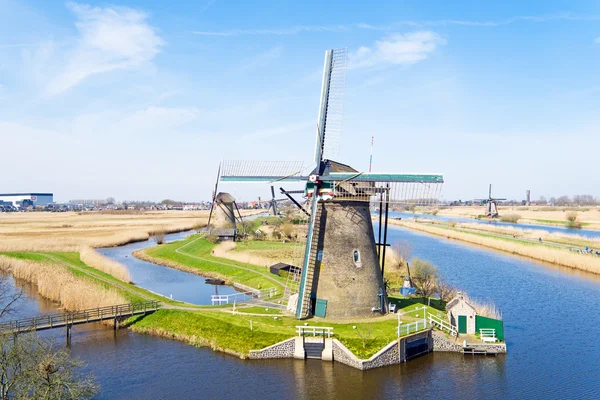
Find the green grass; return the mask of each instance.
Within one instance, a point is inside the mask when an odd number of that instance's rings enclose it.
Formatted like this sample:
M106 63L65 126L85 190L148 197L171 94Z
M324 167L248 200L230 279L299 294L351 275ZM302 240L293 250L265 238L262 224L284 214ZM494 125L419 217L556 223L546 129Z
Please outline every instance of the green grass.
M153 247L146 249L145 253L150 256L155 258L180 264L197 270L201 273L208 273L212 275L216 275L231 282L238 283L258 289L276 288L280 294L283 293L283 287L285 280L279 276L271 274L268 268L238 262L219 258L212 255L212 250L216 245L203 238L196 240L199 236L195 235L185 240ZM186 254L177 253L176 250L183 245L187 245L180 250ZM237 268L237 266L249 269L249 270ZM202 258L203 259L194 258L193 256ZM263 275L266 275L272 279L269 279Z
M253 307L237 308L236 307L236 312L246 313L261 314L267 314L280 315L281 311L277 309L273 308L258 306L251 306Z
M240 252L247 251L286 251L293 250L299 243L293 242L288 242L284 243L281 241L270 241L252 240L241 242L237 243L235 250Z
M194 345L201 346L208 346L214 349L229 351L244 355L250 351L264 348L296 335L296 326L307 324L311 326L334 327L334 336L359 358L366 359L372 356L396 338L397 318L383 317L374 322L366 322L334 323L317 319L301 321L291 317L277 315L269 316L257 316L216 312L205 312L163 309L153 314L140 318L132 318L129 322L134 331L167 336L185 340ZM422 307L419 299L394 299L405 306L402 321L406 323L422 318L422 311L415 308ZM260 311L264 314L264 307L257 306L244 309L248 312ZM444 313L429 306L427 311L444 317ZM250 329L252 320L252 332Z
M567 226L571 222L569 221L554 220L540 219L531 219L534 221L538 222L542 224L555 225ZM591 223L581 222L579 224L582 226L589 226L590 224Z

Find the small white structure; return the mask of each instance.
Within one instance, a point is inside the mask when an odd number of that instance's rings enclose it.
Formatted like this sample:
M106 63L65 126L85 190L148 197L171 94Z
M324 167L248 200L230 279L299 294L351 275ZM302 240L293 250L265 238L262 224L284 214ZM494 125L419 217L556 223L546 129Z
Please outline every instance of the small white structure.
M460 333L467 334L475 334L476 330L476 316L477 314L475 310L470 304L466 302L461 292L445 306L448 313L448 317L453 327L457 328L459 335Z

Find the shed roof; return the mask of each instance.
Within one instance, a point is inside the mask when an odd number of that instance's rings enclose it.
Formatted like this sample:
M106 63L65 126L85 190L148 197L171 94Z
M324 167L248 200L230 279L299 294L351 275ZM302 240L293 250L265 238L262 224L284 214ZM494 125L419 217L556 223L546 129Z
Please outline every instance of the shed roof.
M475 312L475 308L466 301L462 295L459 295L446 304L446 310L450 310L462 302L465 304Z

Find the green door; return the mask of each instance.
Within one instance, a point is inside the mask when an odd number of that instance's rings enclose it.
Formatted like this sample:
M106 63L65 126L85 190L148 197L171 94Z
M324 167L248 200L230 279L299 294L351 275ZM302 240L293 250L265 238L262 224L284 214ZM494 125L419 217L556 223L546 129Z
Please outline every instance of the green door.
M459 315L458 318L458 333L467 333L467 317L463 315Z
M315 314L316 317L325 317L326 313L327 304L327 300L320 299L316 299L316 303Z

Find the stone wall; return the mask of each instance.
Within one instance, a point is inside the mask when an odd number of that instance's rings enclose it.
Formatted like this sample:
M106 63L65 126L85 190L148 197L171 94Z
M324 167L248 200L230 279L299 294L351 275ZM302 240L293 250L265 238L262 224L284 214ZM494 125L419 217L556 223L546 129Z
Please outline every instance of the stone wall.
M362 370L362 360L359 359L349 350L340 342L336 338L333 341L333 357L335 362L339 362L348 366Z
M286 358L294 358L295 338L291 338L286 340L265 348L260 350L251 350L249 354L249 359L263 359Z
M441 332L432 331L433 341L433 351L446 352L462 352L462 342L451 339L447 337Z
M456 339L450 338L440 332L432 331L433 339L433 351L444 352L455 352L462 353L463 349L463 342L460 338ZM486 350L490 352L503 353L507 353L506 344L504 343L468 343L467 347L475 348L479 350Z
M398 341L394 341L384 348L379 352L368 360L364 360L362 363L363 370L381 367L390 365L399 364L403 361L400 356Z

